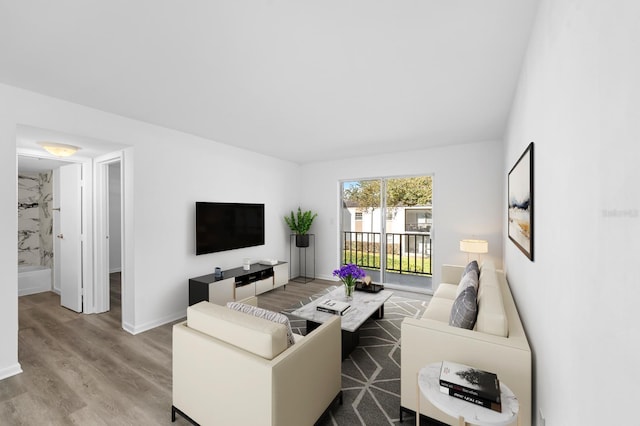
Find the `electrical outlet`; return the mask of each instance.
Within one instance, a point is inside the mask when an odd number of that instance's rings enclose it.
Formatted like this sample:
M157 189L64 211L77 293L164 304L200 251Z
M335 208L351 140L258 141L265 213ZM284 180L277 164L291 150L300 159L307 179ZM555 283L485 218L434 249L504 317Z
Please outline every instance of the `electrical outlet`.
M546 424L546 420L541 409L539 409L538 424L538 426L545 426Z

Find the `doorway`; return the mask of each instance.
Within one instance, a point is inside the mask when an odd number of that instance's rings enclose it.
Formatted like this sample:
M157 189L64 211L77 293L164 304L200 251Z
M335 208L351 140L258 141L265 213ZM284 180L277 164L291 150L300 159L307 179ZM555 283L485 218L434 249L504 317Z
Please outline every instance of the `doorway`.
M88 314L106 312L113 306L118 326L127 330L122 309L123 301L122 296L126 273L123 263L123 234L124 230L123 209L124 184L121 165L125 151L119 151L91 159L82 157L61 160L18 148L16 152L18 163L18 186L34 186L28 182L46 181L52 187L46 194L38 195L38 200L47 200L48 209L41 216L51 218L46 232L36 235L30 230L18 229L18 252L24 252L22 264L27 264L29 252L40 252L40 244L29 244L40 239L47 242L41 255L32 256L35 263L47 261L51 279L40 291L52 291L60 295L61 305L76 312ZM39 222L29 217L22 220L24 205L39 205L27 202L19 204L18 222ZM106 236L107 246L104 260L99 257L102 253L99 248L102 236ZM112 206L113 211L104 215L96 214L101 206ZM74 194L71 201L66 207L60 204L70 192ZM75 251L62 246L72 242L78 242ZM68 230L69 223L78 229L76 235ZM76 255L73 259L65 258L64 252ZM102 181L106 182L104 191L98 190ZM69 219L65 229L64 218ZM99 232L101 228L107 229L104 233ZM100 296L106 293L106 299ZM104 270L103 278L99 275ZM74 187L71 192L68 186Z
M96 312L110 312L110 316L118 319L119 324L124 325L124 287L126 272L123 267L124 252L123 245L123 205L123 151L118 151L94 158L95 174L95 184L94 188L95 202L95 263Z
M104 251L108 257L104 261L108 268L106 279L108 295L105 299L106 306L101 307L109 312L111 318L121 324L123 320L122 313L122 220L122 181L121 177L122 171L120 157L116 155L97 161L98 173L106 173L106 197L102 197L108 204L103 208L106 215L106 235L96 237L99 245L101 240L105 243ZM96 205L100 208L99 200ZM98 217L98 221L104 219Z
M383 283L392 288L431 293L431 273L433 213L432 197L433 187L433 177L429 175L422 176L394 177L345 181L341 182L341 200L342 210L340 230L341 238L341 263L354 263L363 268L373 281Z
M18 153L17 162L18 200L18 252L19 266L36 267L48 271L47 285L37 286L37 291L30 289L18 293L23 295L46 291L53 291L61 296L61 305L76 312L83 312L83 284L91 275L91 265L83 266L82 259L87 257L90 253L87 239L83 237L82 227L90 225L91 221L87 219L87 204L82 194L83 175L91 171L90 163L66 161Z
M50 269L50 284L39 291L52 291L61 296L61 305L79 313L97 313L109 311L111 304L120 312L122 306L121 297L124 272L122 266L123 198L123 186L121 165L123 153L120 151L94 159L59 160L17 151L19 204L18 209L18 238L19 266L42 266ZM101 251L99 246L101 241L107 241L104 259L100 258ZM107 212L103 216L96 213L103 205ZM104 270L104 279L95 279ZM123 324L122 314L118 313L119 323ZM106 302L100 296L103 292L106 296ZM99 187L104 182L104 189Z

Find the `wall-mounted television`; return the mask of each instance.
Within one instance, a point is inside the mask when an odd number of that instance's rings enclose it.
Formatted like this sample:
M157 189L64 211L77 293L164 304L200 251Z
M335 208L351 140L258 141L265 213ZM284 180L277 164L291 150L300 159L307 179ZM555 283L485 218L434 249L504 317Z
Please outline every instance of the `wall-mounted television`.
M205 202L196 202L196 255L211 253L247 247L265 245L264 228L264 204Z

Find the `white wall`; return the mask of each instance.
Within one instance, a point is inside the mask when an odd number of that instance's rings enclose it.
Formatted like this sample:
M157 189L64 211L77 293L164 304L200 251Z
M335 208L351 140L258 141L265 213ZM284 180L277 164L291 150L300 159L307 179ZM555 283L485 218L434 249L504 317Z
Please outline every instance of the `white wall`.
M534 413L541 409L548 425L612 425L638 422L629 418L637 404L636 386L640 381L638 354L640 347L640 327L637 317L640 289L636 265L640 254L635 241L640 235L640 153L638 142L640 136L640 2L629 0L600 1L542 0L523 71L506 138L504 169L507 173L530 141L535 143L534 231L535 245L535 262L531 262L505 237L505 263L508 276L534 354Z
M11 103L0 101L0 153L0 197L3 201L0 205L0 265L3 272L3 279L0 285L0 345L0 379L21 372L17 357L18 307L16 232L17 228L17 216L16 212L17 200L17 167L15 143L16 131L16 126L3 118L13 115Z
M239 266L244 257L286 259L288 255L288 231L282 218L298 201L300 187L298 183L299 166L294 164L209 141L190 135L95 110L0 84L0 196L6 202L0 203L0 266L4 272L0 293L0 378L19 371L17 360L17 262L16 239L17 226L16 203L16 125L23 124L133 146L125 150L124 173L132 178L132 192L124 197L130 207L133 241L128 243L133 250L133 279L135 288L130 293L129 309L132 317L129 326L135 333L185 315L188 298L188 278L212 272L215 266L226 268ZM194 228L194 205L196 201L265 202L266 244L263 246L195 257Z
M338 225L340 212L340 180L349 180L387 176L433 175L433 251L433 283L439 283L440 268L443 263L464 263L467 259L466 254L459 252L459 240L473 236L489 240L489 254L500 268L502 259L502 213L506 204L503 198L503 177L502 168L504 152L501 142L481 142L470 144L377 156L363 156L336 161L305 165L302 169L303 192L301 203L303 208L319 212L311 231L317 235L317 277L333 279L330 273L340 265L340 242Z

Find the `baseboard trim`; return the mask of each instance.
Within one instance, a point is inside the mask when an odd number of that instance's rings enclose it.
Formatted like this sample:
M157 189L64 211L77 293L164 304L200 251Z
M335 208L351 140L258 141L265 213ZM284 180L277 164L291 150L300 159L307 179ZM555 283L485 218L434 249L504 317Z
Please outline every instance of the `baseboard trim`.
M22 373L21 364L17 363L11 366L0 370L0 380L2 380L15 375Z
M123 323L123 329L131 334L135 335L152 329L181 319L186 318L186 309L175 313L156 320L145 323L138 326L131 324L127 323Z
M20 297L30 295L51 291L51 287L41 286L35 286L37 287L22 288L18 290L18 296Z

